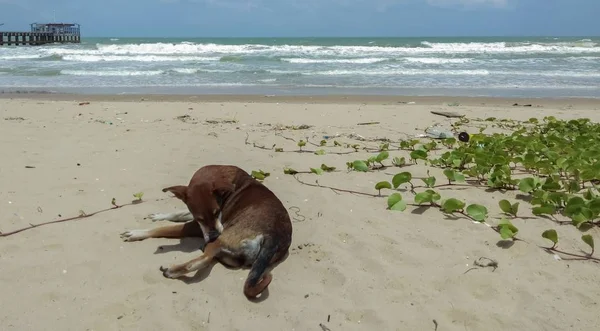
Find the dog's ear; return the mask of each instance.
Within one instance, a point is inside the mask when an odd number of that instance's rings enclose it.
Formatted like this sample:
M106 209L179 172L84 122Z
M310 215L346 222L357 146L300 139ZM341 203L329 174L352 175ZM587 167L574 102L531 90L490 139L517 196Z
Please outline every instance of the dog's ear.
M185 202L187 198L187 186L179 185L175 186L173 186L162 189L163 192L169 192L173 193L176 197Z
M222 204L223 200L225 200L235 189L235 185L229 182L224 181L222 182L213 182L213 185L212 192L215 197L220 205Z

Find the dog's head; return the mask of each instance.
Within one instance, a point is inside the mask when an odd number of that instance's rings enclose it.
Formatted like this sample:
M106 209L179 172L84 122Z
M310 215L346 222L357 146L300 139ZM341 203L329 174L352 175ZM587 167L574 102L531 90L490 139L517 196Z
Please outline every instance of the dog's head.
M222 219L221 221L223 204L230 194L235 190L235 186L231 183L223 181L217 181L213 182L203 183L187 186L180 185L165 188L161 191L172 193L186 204L195 221L198 222L202 230L206 244L216 240L223 230Z

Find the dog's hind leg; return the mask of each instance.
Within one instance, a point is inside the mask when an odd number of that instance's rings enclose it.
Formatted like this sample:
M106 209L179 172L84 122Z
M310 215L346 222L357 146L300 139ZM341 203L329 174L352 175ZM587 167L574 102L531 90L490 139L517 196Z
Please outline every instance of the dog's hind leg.
M174 265L168 268L160 267L160 271L162 271L164 277L169 278L178 278L182 276L191 272L203 269L207 267L212 263L216 262L215 257L220 254L222 249L221 243L217 240L206 245L204 252L200 257L191 260L187 262L182 264Z
M120 234L121 238L125 241L131 242L132 241L138 241L151 238L172 238L195 237L203 237L203 233L198 223L194 221L184 223L165 226L152 229L132 230L127 231Z
M168 213L154 213L147 216L153 221L160 221L183 222L187 222L193 220L193 216L187 208Z

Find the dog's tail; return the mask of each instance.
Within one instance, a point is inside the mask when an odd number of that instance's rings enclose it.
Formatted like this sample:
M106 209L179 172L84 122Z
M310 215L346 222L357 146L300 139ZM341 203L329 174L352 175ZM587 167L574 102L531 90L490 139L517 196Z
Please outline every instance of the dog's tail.
M252 266L244 285L244 294L249 299L254 299L265 290L272 280L272 276L269 269L271 262L277 253L278 245L276 245L270 237L266 237L263 242L257 257Z

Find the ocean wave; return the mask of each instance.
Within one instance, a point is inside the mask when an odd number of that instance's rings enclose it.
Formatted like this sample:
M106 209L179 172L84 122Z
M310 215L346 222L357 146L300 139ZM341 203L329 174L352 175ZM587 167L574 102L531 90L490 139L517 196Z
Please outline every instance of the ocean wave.
M460 64L472 62L475 59L469 58L416 58L408 57L402 59L408 62L428 64Z
M370 64L388 61L390 58L358 58L336 59L325 59L303 58L281 58L281 61L290 63L301 64Z
M408 75L412 76L419 75L453 75L483 76L491 74L488 70L439 70L427 69L423 70L415 69L390 69L386 70L332 70L303 73L306 75L314 75L337 76L357 75L378 76L401 75Z
M227 45L208 43L197 44L191 43L155 43L106 45L102 44L96 45L97 50L86 50L92 53L123 55L161 55L218 54L224 56L231 56L232 61L237 56L245 54L291 56L299 57L306 55L312 58L321 56L340 57L385 55L385 57L424 54L508 54L512 53L517 54L528 53L569 54L600 53L600 47L585 44L535 43L531 44L509 45L505 42L484 43L480 42L462 43L434 43L423 41L421 47L389 46L338 46L274 45L247 44L237 45ZM71 50L63 49L57 52L67 52Z
M219 61L220 57L208 57L186 56L169 56L147 55L137 55L133 56L121 55L63 55L62 59L66 61L87 62L122 62L120 61L136 62L206 62Z
M61 70L60 73L61 75L84 76L153 76L160 75L166 73L162 70L137 71L119 70L94 71L92 70Z

